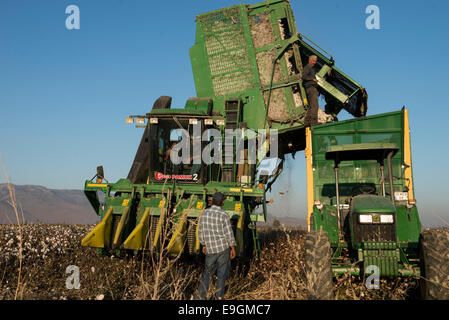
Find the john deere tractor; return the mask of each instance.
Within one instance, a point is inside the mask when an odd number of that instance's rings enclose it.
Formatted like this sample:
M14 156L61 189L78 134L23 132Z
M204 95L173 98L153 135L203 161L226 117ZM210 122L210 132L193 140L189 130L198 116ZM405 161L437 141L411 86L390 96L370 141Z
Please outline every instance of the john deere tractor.
M107 181L101 168L94 178L85 182L85 194L102 221L83 239L82 244L107 252L152 250L177 255L201 255L196 229L202 212L210 204L212 195L218 190L226 196L224 210L230 215L236 238L238 259L248 260L260 252L256 223L265 221L267 209L265 195L282 171L282 164L286 155L305 150L307 161L308 234L306 245L306 262L312 298L328 298L332 297L332 279L334 275L348 273L364 277L366 270L377 270L380 277L412 276L421 278L423 294L428 298L448 298L448 240L435 231L422 231L415 200L413 185L410 141L407 109L367 117L367 94L366 89L336 67L334 57L297 30L292 9L287 0L270 0L254 5L241 4L197 15L195 43L189 50L197 97L188 99L183 109L171 108L171 97L162 96L154 104L151 111L140 116L132 115L126 121L144 129L141 141L127 177L114 182ZM302 71L312 55L317 57L317 88L326 104L319 111L319 125L305 128L304 121L309 106L302 80ZM262 129L267 131L267 139L257 143L257 149L263 152L252 163L250 135ZM275 156L281 160L276 170L263 176L259 170L262 159ZM178 164L173 161L177 143L187 137L191 147L182 152L187 161ZM337 116L343 110L355 118L339 122ZM220 141L214 152L207 149L207 144ZM204 152L207 158L231 159L231 161L204 161ZM270 147L277 141L277 154L272 153ZM226 138L226 131L237 133L234 137ZM237 141L239 136L244 137L239 150Z
M436 230L422 230L413 189L410 141L407 109L401 111L314 127L309 132L309 155L308 159L311 170L309 174L309 195L314 201L309 220L311 232L306 237L306 262L311 298L322 299L331 299L333 295L333 275L349 274L363 277L373 275L384 278L399 277L414 277L419 279L422 296L428 299L449 299L449 241L447 236Z
M197 236L198 221L203 209L210 205L212 195L218 190L226 196L224 208L231 218L237 243L237 257L246 261L259 252L256 223L266 221L266 192L283 170L281 165L269 175L261 175L258 169L264 157L279 157L283 161L285 155L305 149L304 119L309 105L301 78L303 66L312 54L317 56L318 89L326 101L325 112L320 111L320 123L335 121L340 111L345 110L354 117L365 116L367 109L367 91L336 67L333 57L297 30L293 13L288 0L272 0L253 5L241 4L197 15L195 44L189 49L197 96L187 100L183 109L171 107L171 97L162 96L154 104L152 110L140 116L132 115L126 121L144 129L141 141L127 177L116 181L107 181L101 169L93 179L85 181L85 194L102 221L81 241L83 245L96 248L104 252L158 250L163 249L173 255L199 255L201 251ZM175 145L186 136L191 138L190 149L181 152L188 157L181 163L174 163L171 156L178 152ZM256 149L263 152L251 162L251 135L265 129L267 140L257 143ZM208 152L207 145L213 141L220 141L214 152ZM276 155L268 150L277 141ZM219 158L218 161L204 161L203 153L208 158ZM240 150L237 141L240 136L244 137ZM226 137L226 131L235 132L234 137ZM210 129L219 134L212 137Z

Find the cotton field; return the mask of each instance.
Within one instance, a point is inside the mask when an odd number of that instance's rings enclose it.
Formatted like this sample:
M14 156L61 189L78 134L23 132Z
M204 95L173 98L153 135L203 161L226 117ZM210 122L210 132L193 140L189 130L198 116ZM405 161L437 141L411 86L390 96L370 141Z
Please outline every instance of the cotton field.
M203 261L181 261L162 256L162 258L148 255L125 255L121 256L101 255L97 250L80 246L81 240L94 227L90 225L56 225L30 224L19 227L15 225L0 225L0 299L55 299L59 300L74 299L106 300L111 299L190 299L197 289L203 268ZM262 255L260 260L254 259L248 273L244 276L235 268L228 282L228 289L225 299L306 299L307 286L304 269L304 251L305 231L301 230L276 228L261 228L260 235ZM336 299L414 299L417 287L416 280L404 278L391 281L381 280L380 290L368 290L362 280L348 276L335 279ZM212 285L209 294L213 295L215 285Z

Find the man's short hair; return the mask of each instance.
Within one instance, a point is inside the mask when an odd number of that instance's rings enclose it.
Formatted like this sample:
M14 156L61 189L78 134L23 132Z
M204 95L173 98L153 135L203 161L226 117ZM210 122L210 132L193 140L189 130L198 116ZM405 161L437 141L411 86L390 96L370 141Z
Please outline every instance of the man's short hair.
M317 60L317 56L315 55L310 55L309 58L310 61L312 58L316 58Z
M225 196L221 193L220 192L216 192L213 196L212 200L212 204L214 205L221 206L224 200L225 200Z

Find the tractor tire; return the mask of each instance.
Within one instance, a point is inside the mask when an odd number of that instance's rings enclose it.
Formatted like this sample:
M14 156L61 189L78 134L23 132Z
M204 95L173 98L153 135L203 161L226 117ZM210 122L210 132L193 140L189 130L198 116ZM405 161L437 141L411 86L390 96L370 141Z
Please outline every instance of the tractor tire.
M243 241L244 245L243 255L239 260L238 258L238 263L237 267L238 269L238 273L241 278L246 278L250 270L254 255L254 240L248 225L246 225L244 231Z
M421 271L420 288L421 298L428 300L449 300L449 239L447 235L441 231L436 229L428 229L421 233L419 246L420 252Z
M192 220L188 222L187 235L187 251L189 255L193 255L196 254L195 250L196 238L196 234L197 222L193 220Z
M331 250L329 238L327 232L321 231L312 231L307 234L305 245L305 261L307 284L307 295L310 300L331 300L334 298L333 289L333 277L331 265Z

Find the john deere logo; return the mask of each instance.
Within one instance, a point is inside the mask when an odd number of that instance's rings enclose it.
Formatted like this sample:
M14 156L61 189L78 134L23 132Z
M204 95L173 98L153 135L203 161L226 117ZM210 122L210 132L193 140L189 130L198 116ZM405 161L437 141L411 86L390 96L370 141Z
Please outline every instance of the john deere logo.
M376 215L374 215L373 218L373 222L376 223L380 223L380 216Z

